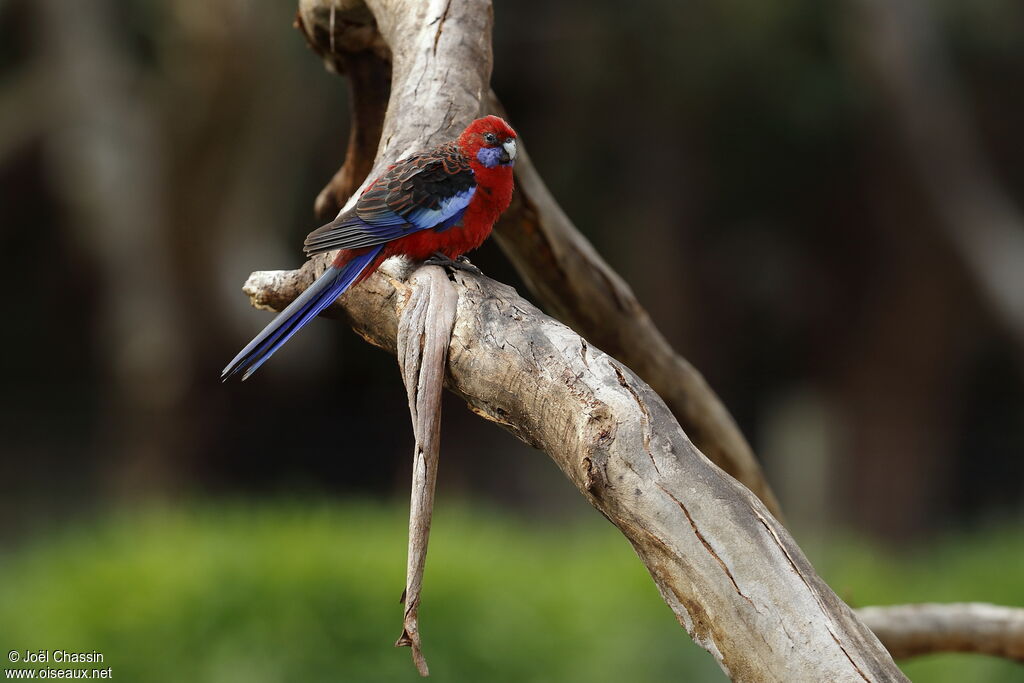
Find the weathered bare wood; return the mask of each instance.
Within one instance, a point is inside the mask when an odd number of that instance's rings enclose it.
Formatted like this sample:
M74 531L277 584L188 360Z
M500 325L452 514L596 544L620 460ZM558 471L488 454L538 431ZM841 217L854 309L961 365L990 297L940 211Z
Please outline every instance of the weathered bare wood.
M817 576L790 536L753 494L713 464L694 447L662 399L626 367L518 296L512 289L483 277L459 274L455 288L458 299L447 368L448 385L474 412L507 428L528 443L546 451L587 498L628 537L679 621L733 679L743 681L844 680L905 680L877 639ZM484 0L372 0L368 3L393 54L392 95L372 176L405 154L449 138L480 112L480 103L489 92L491 6ZM393 261L336 303L359 333L376 344L396 352L399 311L410 292L400 262ZM256 306L279 308L295 297L324 267L326 257L318 257L294 272L254 273L244 287Z
M723 404L696 368L673 350L627 284L607 264L556 203L521 145L516 170L517 192L495 231L496 239L529 287L548 311L640 374L665 400L703 453L757 494L777 518L781 509L751 448ZM355 38L344 38L336 18L333 32L329 27L331 11L353 13L357 0L301 0L300 13L308 40L336 71L338 59L351 59L337 46L368 43L362 23L351 24ZM456 73L445 77L451 93L486 93L486 98L474 104L460 101L459 111L479 113L503 112L500 103L489 89L490 43L465 55L478 61L460 63ZM334 215L352 192L352 177L363 178L375 151L364 144L350 144L346 162L317 199L316 210L322 220ZM372 132L368 137L379 137L379 122L384 119L385 103L380 96L382 87L364 72L350 73L350 84L356 113ZM437 37L446 29L462 31L461 18L451 16L451 6L436 19ZM386 53L375 47L375 59ZM478 23L468 28L490 30ZM332 46L327 36L338 36ZM410 96L422 96L415 87ZM465 73L476 68L480 73Z
M728 675L739 681L848 680L904 680L876 638L818 577L794 541L754 495L707 460L690 442L662 400L630 370L518 296L513 289L480 276L457 275L458 304L448 361L448 385L476 414L502 425L527 443L546 451L584 495L629 538L671 609L693 638L715 656ZM409 291L400 262L393 261L335 305L367 340L395 352L398 312ZM313 262L294 272L254 273L244 287L256 306L279 308L299 293L317 273Z
M410 297L400 315L396 340L397 354L406 388L415 437L406 588L403 594L405 609L402 634L395 646L411 646L414 662L420 674L426 676L430 673L422 650L418 621L418 614L432 515L439 454L442 394L449 341L455 318L457 296L443 270L436 266L421 266L410 277Z
M899 658L942 652L967 652L993 655L1024 662L1024 609L999 606L982 603L956 603L952 604L919 604L861 608L856 611L861 620L872 629L893 656Z

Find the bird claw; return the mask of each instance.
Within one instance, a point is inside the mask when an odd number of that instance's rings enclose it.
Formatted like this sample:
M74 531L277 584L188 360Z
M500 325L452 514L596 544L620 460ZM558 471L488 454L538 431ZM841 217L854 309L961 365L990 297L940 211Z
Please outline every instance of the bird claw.
M422 263L425 265L436 265L453 270L460 270L477 275L482 275L482 272L465 257L461 255L454 260L439 252L436 252Z

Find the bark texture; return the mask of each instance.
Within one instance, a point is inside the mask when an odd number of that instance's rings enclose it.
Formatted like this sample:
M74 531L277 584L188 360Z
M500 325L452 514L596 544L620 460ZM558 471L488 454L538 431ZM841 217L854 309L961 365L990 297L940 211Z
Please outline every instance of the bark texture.
M545 315L506 286L482 276L456 275L457 310L447 365L448 387L464 399L475 413L501 425L532 446L543 449L596 508L623 532L648 568L666 602L693 638L714 655L729 676L739 681L848 680L905 680L881 644L817 575L791 537L754 495L710 462L694 447L662 400L629 369L593 346L566 326ZM334 306L367 341L395 352L399 312L410 292L402 262L393 261ZM244 287L256 306L279 309L304 289L320 271L313 261L300 270L254 273Z

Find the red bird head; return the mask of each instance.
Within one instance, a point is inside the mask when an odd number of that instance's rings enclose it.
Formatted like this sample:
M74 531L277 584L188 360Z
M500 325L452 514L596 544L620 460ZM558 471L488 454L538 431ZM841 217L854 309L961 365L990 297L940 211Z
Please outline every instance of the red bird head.
M458 138L457 144L473 165L491 169L503 167L511 169L517 155L516 133L502 118L492 115L474 120Z

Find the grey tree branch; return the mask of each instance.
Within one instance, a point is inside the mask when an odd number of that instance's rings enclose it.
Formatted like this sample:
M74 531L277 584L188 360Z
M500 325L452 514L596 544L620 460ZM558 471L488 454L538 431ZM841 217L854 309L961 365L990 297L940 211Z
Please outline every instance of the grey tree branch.
M544 450L591 503L623 532L647 567L667 604L693 638L714 656L729 676L738 681L878 681L905 680L877 639L817 575L791 537L754 495L711 463L692 445L663 401L631 371L562 324L545 315L506 286L483 277L459 274L454 288L458 299L447 367L447 385L479 415L503 426L527 443ZM410 293L402 261L389 261L380 272L341 298L332 311L343 315L368 341L394 352L397 346L399 312ZM280 308L302 291L322 267L313 260L297 271L254 273L244 287L256 306Z
M414 662L420 674L426 677L429 672L422 649L418 623L418 610L432 515L439 454L442 391L450 336L455 319L457 296L443 270L435 266L421 266L410 277L410 297L400 315L396 340L397 354L407 392L415 437L406 588L403 594L405 606L403 632L395 646L411 646Z
M732 679L745 681L842 680L906 680L876 638L820 579L786 531L753 494L708 461L690 441L662 399L628 369L561 324L543 314L509 288L487 279L460 274L454 289L457 301L447 368L448 388L466 400L474 412L507 428L527 443L545 450L588 499L630 540L670 608L694 639L707 649ZM411 151L445 139L479 113L490 72L490 6L483 0L371 0L369 4L394 55L393 92L374 166L376 171ZM344 315L359 334L381 347L407 355L411 331L402 320L417 291L427 294L432 289L407 283L402 262L392 261L333 306L331 313ZM321 273L328 257L318 257L294 272L254 272L244 287L256 307L280 310ZM420 405L420 390L412 391L429 353L425 344L419 370L414 356L402 362L417 426L417 459L423 453L423 484L429 480L427 452L436 435L431 426L438 413ZM410 551L410 588L418 581L429 519L412 514L423 548ZM428 498L413 502L429 511ZM421 487L419 496L430 496L429 487Z
M680 622L734 680L905 680L876 638L817 576L795 543L755 496L708 461L689 440L662 399L628 369L561 324L543 314L508 288L485 278L459 274L454 290L457 300L447 371L449 389L464 398L474 412L507 428L529 444L544 449L591 502L628 537ZM480 100L488 93L490 6L481 0L415 3L410 0L371 0L370 5L394 59L393 90L374 171L408 153L448 137L480 112ZM422 474L413 507L429 511L431 443L436 446L436 412L430 406L437 379L423 380L426 357L439 358L428 342L410 345L421 300L412 291L431 298L432 287L407 284L401 263L393 261L335 306L367 340L401 355L415 421ZM291 272L253 273L245 287L255 306L280 310L323 270L327 257L320 257ZM429 517L412 512L409 605L416 605ZM415 646L415 609L406 612L406 637Z
M905 680L878 641L816 574L783 527L751 492L711 463L691 443L661 398L628 369L500 284L483 277L459 276L455 289L458 301L447 366L448 386L482 416L500 424L530 444L545 450L582 492L629 539L681 624L735 680ZM450 138L481 111L481 102L489 94L491 6L484 0L368 0L393 57L392 91L372 176L406 154ZM394 260L334 305L343 309L355 329L373 343L397 351L399 309L410 293ZM280 309L326 267L323 255L290 272L254 273L244 287L256 306Z
M710 459L751 489L778 518L781 510L751 449L726 408L699 372L670 346L626 283L612 270L559 207L521 146L516 169L516 190L512 204L496 228L496 239L534 294L551 313L637 372L663 397L697 445ZM359 14L359 0L300 0L300 23L309 42L333 70L371 49L375 59L388 59L388 52L366 36L371 20ZM452 88L461 88L459 112L496 113L503 109L488 85L491 59L489 42L481 46L473 35L474 48L462 54L475 61L461 63L442 81ZM317 199L316 210L321 219L333 217L353 191L352 178L363 179L376 149L364 144L351 144L344 164ZM349 71L355 114L370 132L364 138L377 140L386 107L378 75ZM480 18L468 26L453 4L431 19L436 38L446 31L489 29L490 9L480 10ZM476 102L461 102L461 95L476 94ZM448 111L442 122L450 127L452 111ZM418 83L407 95L419 98ZM335 17L332 30L330 20L332 9ZM412 44L403 37L402 46Z
M665 400L685 430L705 455L755 493L778 519L782 511L752 450L727 409L696 368L672 348L633 293L630 287L614 272L562 210L541 179L524 148L516 165L517 192L512 205L497 226L495 237L533 293L552 314L635 371ZM495 110L501 108L492 92L489 105Z
M652 411L645 401L653 393L629 372L495 281L463 275L449 363L450 388L465 399L474 412L501 425L531 445L543 448L581 490L631 540L672 610L695 639L712 652L736 680L818 680L814 661L792 662L789 670L755 669L775 651L786 662L795 643L814 644L803 631L823 628L843 650L855 649L842 630L820 621L836 619L860 641L867 637L851 624L846 607L822 584L788 534L741 487L721 488L729 479L700 456L665 410ZM978 652L1020 660L1024 651L1024 610L976 604L866 607L856 613L895 657L945 651ZM346 318L363 337L377 346L395 351L399 311L409 294L401 262L391 262L360 289L347 294L331 312ZM254 272L243 289L255 306L279 311L320 274L312 261L297 271ZM664 441L649 437L668 433L668 457L675 457L683 470L673 487L683 489L677 494L661 482L626 480L623 472L674 476L652 452L665 456ZM600 397L594 383L595 357L608 364L606 393ZM895 672L876 661L883 671L864 676L869 680L901 680ZM758 647L738 666L724 656ZM628 520L610 507L635 506ZM787 598L794 586L804 599L798 606ZM610 446L621 460L609 471ZM750 527L733 536L733 524ZM740 598L736 609L720 602ZM874 658L879 658L875 643L867 643ZM738 629L742 634L726 639L729 630ZM763 642L756 634L758 627L766 629ZM756 603L747 586L757 586Z
M956 604L922 604L879 607L867 607L856 610L857 614L864 623L871 628L894 657L901 658L940 652L967 652L993 655L1024 662L1024 609L999 606L982 603L960 603Z

